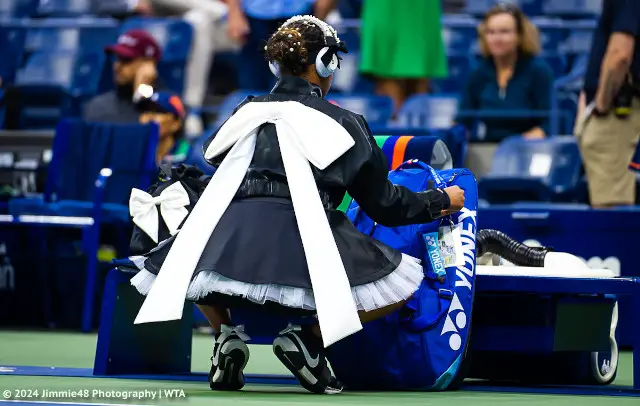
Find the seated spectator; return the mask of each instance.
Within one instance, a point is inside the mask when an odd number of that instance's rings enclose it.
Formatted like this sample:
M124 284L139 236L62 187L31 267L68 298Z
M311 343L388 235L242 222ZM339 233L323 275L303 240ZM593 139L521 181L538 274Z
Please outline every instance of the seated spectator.
M547 135L548 117L530 117L509 115L509 111L534 110L547 113L550 109L553 74L551 69L546 62L536 56L540 50L538 30L516 6L511 4L500 4L489 11L478 29L481 52L483 57L471 74L462 95L460 106L461 113L457 120L471 130L477 120L468 113L480 110L491 110L491 116L482 117L482 111L477 119L483 122L486 127L484 140L498 142L506 137L516 134L521 134L528 139L543 138ZM505 111L505 116L496 116L496 112Z
M105 4L102 9L110 9L112 15L116 9L125 9L131 13L151 15L163 17L176 16L181 17L193 27L193 37L190 56L187 62L183 95L185 103L191 109L198 109L202 108L208 85L209 75L215 53L239 48L239 42L231 40L227 33L227 14L228 8L223 0L98 0ZM201 117L197 114L189 114L185 123L185 129L188 136L193 137L200 135L204 129ZM121 3L119 7L114 6L119 2Z
M159 130L159 139L157 151L157 160L159 164L168 162L172 163L176 163L184 161L188 154L190 147L188 141L184 139L184 123L186 112L184 105L179 96L170 92L159 91L155 91L149 86L144 86L139 93L140 97L137 102L137 106L140 113L139 122L142 124L153 122L157 123Z
M86 103L83 113L83 120L88 121L121 124L138 122L139 116L134 100L134 95L139 86L143 84L161 87L158 82L158 76L156 66L161 57L161 51L159 45L151 35L142 30L131 30L120 36L117 44L106 47L105 52L114 56L113 70L115 86L114 90L97 96Z

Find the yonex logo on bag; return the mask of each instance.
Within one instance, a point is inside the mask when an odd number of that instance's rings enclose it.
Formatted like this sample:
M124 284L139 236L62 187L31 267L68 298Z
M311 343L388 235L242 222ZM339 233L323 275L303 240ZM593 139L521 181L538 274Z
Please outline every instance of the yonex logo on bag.
M459 217L458 222L460 224L462 244L462 250L464 258L464 265L457 267L456 272L455 292L442 330L441 335L452 333L449 339L449 345L452 350L456 351L460 349L462 345L461 331L466 328L468 324L467 315L458 294L463 289L468 289L470 294L473 288L473 284L475 271L475 254L476 212L463 208Z
M433 270L439 277L446 275L446 272L444 264L438 244L438 233L432 233L424 234L423 237L425 241L427 247L428 255Z

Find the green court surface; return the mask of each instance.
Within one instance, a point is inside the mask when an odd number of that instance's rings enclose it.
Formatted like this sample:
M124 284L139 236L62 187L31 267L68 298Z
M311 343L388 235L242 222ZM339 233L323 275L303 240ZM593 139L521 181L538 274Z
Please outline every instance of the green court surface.
M2 374L2 366L19 365L92 368L97 336L92 334L41 332L6 332L0 332L0 395L6 390L26 389L43 391L84 390L102 389L107 390L147 390L181 389L186 396L170 400L146 399L52 399L32 398L25 402L5 402L0 396L0 405L49 405L56 404L77 405L89 403L109 403L142 405L159 404L178 404L224 406L309 405L403 405L471 406L494 405L568 405L630 405L640 406L640 398L622 397L555 395L461 391L440 393L418 392L344 392L339 395L313 395L296 386L247 385L242 392L212 392L205 382L190 382L88 378L12 376L8 374ZM251 358L245 372L264 374L289 374L273 355L269 346L251 346ZM194 338L192 362L192 370L198 372L208 372L213 339L209 336L197 334ZM631 354L625 353L621 358L616 385L631 385Z

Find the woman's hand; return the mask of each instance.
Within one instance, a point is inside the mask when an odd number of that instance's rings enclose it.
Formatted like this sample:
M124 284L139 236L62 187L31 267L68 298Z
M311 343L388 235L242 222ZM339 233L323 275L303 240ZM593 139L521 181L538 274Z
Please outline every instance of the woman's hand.
M527 133L523 134L523 137L528 140L540 139L544 139L546 134L535 132L533 133Z
M450 202L450 207L447 209L441 212L443 216L453 214L461 210L464 206L465 200L465 196L464 191L460 187L456 186L452 186L444 189L444 192L449 196Z
M151 5L149 0L138 0L138 1L134 9L134 11L141 15L147 16L151 16L153 13L153 9Z
M314 7L314 15L321 20L325 20L329 13L336 8L337 0L316 0Z
M542 139L546 137L546 135L543 129L539 127L535 127L530 130L524 133L523 136L526 140Z

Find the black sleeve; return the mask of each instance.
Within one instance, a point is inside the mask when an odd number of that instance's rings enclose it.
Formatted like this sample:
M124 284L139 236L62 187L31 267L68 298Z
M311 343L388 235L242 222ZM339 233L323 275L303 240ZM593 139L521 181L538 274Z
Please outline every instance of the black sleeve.
M614 33L624 33L635 37L640 34L640 1L636 0L618 0L614 4L611 32Z
M405 187L392 184L388 179L388 163L383 151L378 147L365 122L364 126L369 134L360 139L364 142L369 142L371 152L368 158L360 167L347 189L349 193L369 217L381 225L390 227L431 222L439 217L441 210L446 209L450 206L450 200L447 194L440 190L431 189L424 192L414 193Z

